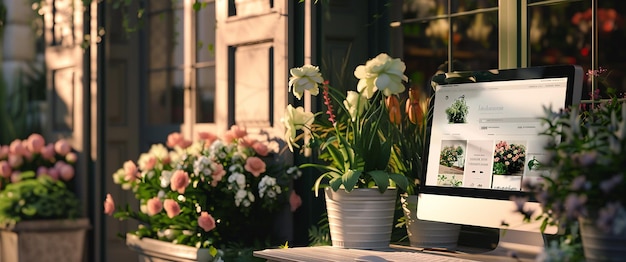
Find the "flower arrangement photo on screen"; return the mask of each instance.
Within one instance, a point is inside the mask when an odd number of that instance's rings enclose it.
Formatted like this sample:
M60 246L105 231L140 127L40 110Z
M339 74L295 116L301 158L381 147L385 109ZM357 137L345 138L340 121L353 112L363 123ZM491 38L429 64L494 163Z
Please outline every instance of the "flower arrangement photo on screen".
M509 143L506 141L499 141L495 146L494 153L494 157L493 174L503 175L504 174L509 175L522 172L525 164L526 150L526 145L519 143Z
M464 149L460 146L449 145L443 147L440 153L440 164L449 167L451 167L462 157Z
M466 104L464 95L462 95L455 100L452 105L445 110L449 123L466 123L467 121L466 117L467 117L469 107Z

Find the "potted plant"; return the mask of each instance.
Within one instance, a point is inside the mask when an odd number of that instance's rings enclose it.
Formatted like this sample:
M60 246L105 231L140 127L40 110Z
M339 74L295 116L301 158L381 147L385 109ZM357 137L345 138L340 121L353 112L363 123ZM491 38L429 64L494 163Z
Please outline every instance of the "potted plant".
M626 158L626 107L623 99L613 98L606 100L596 100L584 106L575 105L569 108L556 110L547 107L543 123L547 124L543 135L549 136L551 142L545 146L550 154L549 160L538 163L545 172L540 182L533 183L529 181L524 182L525 188L534 192L542 207L539 219L543 220L544 225L557 224L569 233L563 236L568 239L570 246L575 246L581 239L586 261L612 261L611 259L623 259L626 255L626 181L624 165ZM524 210L523 201L519 201L519 210L529 219L536 210ZM546 249L549 255L551 250L564 248L552 245ZM580 229L580 238L576 237Z
M291 150L302 147L296 142L305 137L309 138L308 142L302 149L301 153L305 153L305 149L314 149L322 163L315 161L300 166L318 168L322 173L314 185L316 196L320 188L324 188L331 238L333 246L352 248L383 248L389 245L394 210L398 192L398 188L404 192L409 188L408 178L401 173L402 167L398 166L399 151L395 148L400 139L397 125L400 121L399 95L406 90L402 82L408 80L404 74L405 64L399 59L394 59L383 53L356 68L354 74L359 80L356 91L348 91L344 93L330 86L329 82L324 80L317 66L308 65L291 69L290 88L296 98L301 99L305 92L317 96L321 90L326 108L326 117L321 117L321 113L304 112L303 107L294 107L288 104L282 121L286 130L285 138ZM379 207L380 211L362 210L369 206ZM364 227L376 232L371 235L365 235ZM340 221L349 221L348 225L337 223Z
M298 197L290 188L291 180L299 175L299 169L278 164L273 158L274 154L269 148L267 142L251 138L243 127L234 126L221 137L205 132L199 134L199 139L192 141L185 138L179 133L173 133L168 136L166 144L153 144L149 151L140 155L137 161L127 161L113 176L113 181L124 189L133 191L140 206L139 211L127 205L117 208L110 194L104 202L105 213L120 219L133 219L141 223L136 231L126 233L126 244L140 254L140 261L219 261L230 256L249 255L256 248L265 248L286 241L282 239L272 238L276 215L291 203L292 211L299 205Z
M38 261L43 255L55 261L82 261L86 234L89 227L89 220L81 217L80 202L73 191L73 179L75 175L74 165L78 156L73 152L68 142L62 139L48 145L41 135L36 133L23 140L17 139L6 145L0 145L0 241L3 245L0 255L1 261ZM57 241L64 238L64 243Z

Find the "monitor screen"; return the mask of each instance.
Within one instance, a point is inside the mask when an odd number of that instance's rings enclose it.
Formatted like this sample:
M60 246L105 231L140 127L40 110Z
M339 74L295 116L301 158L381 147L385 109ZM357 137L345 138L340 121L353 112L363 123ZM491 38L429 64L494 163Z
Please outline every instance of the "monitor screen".
M515 205L510 199L513 194L531 197L530 207L539 211L538 203L532 201L532 196L522 189L522 181L536 182L544 170L537 168L548 157L543 147L548 138L538 134L544 129L540 118L545 114L544 107L550 107L555 110L580 102L582 79L582 70L579 66L566 65L500 70L467 72L437 75L433 79L435 94L431 102L432 114L429 124L427 151L425 159L426 175L420 188L417 215L420 219L486 227L539 232L539 223L525 223L521 214L515 212ZM553 233L557 228L548 228L546 233Z

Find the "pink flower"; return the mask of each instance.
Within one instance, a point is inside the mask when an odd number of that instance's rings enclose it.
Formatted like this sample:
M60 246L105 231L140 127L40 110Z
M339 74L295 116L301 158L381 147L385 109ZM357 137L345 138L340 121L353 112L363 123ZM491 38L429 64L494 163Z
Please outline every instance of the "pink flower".
M30 135L27 139L26 146L29 151L33 153L40 153L41 151L45 146L45 139L39 134L34 133Z
M205 147L209 147L218 137L214 134L209 132L199 132L198 135L199 139L204 141L205 144L204 145Z
M58 140L54 145L54 148L56 153L62 156L66 156L71 150L72 149L68 142L66 140L60 139L62 140Z
M104 214L108 215L112 215L115 210L115 204L111 194L107 194L106 198L104 202Z
M173 148L181 143L184 139L182 135L178 132L174 132L170 134L169 134L167 138L166 145L171 148Z
M198 226L202 228L205 232L207 232L215 228L216 226L214 218L209 214L206 212L201 212L200 216L198 218Z
M21 173L17 171L11 174L10 180L12 183L16 183L21 181L21 177L20 175Z
M0 159L6 159L4 158L8 157L10 151L9 146L5 145L1 145L3 146L0 146Z
M143 164L143 170L152 170L155 166L157 162L157 161L156 157L152 156L151 156L147 158L147 159Z
M38 167L36 172L37 176L48 175L48 168L44 167L45 166L42 166Z
M11 166L10 165L7 161L0 161L0 176L5 177L3 178L8 178L11 176L12 170Z
M134 181L137 177L138 170L136 165L131 161L129 160L124 163L123 168L125 172L125 179L128 181Z
M246 161L245 167L244 167L246 171L250 172L254 176L259 178L260 174L265 172L266 170L266 164L260 158L256 157L249 157Z
M224 138L225 142L230 143L237 139L244 138L246 135L247 137L247 132L245 128L242 128L236 125L234 125L224 134Z
M42 147L41 153L42 157L47 160L54 160L55 155L55 151L54 144L50 143L51 144L47 144L43 149Z
M52 167L48 169L48 174L54 181L58 180L60 175L60 171L56 168L54 167Z
M13 141L10 143L9 148L10 153L14 154L15 155L24 156L29 155L29 152L28 151L21 140L17 139Z
M180 194L184 194L185 190L185 188L189 185L190 181L188 174L185 171L181 170L176 170L170 179L170 184L171 190L176 191Z
M291 212L296 212L294 211L302 205L302 201L301 198L295 191L291 191L291 196L290 194L289 202L291 210Z
M167 199L163 201L163 206L169 218L172 218L176 216L180 213L181 210L180 207L176 201L171 199Z
M23 163L23 158L21 155L15 154L10 154L8 158L8 162L10 166L14 169L16 169L20 167Z
M258 155L262 156L266 156L269 154L269 150L268 146L263 143L259 142L255 142L257 143L252 144L252 147Z
M147 211L148 215L152 216L160 212L163 208L163 204L158 197L153 197L147 201Z
M221 164L216 164L215 169L212 173L212 177L211 186L216 187L218 183L219 182L221 181L226 173L226 172Z
M60 176L62 180L67 181L71 180L74 176L75 172L74 167L64 162L60 161L56 163L55 162L55 167L58 171L59 169L59 176Z

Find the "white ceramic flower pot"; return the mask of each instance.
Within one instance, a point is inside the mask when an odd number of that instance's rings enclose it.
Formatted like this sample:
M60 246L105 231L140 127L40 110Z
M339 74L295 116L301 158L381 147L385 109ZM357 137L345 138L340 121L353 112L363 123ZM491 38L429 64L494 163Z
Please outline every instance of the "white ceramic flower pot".
M0 262L28 262L32 261L45 262L55 262L59 261L74 262L82 262L84 258L84 251L86 240L86 232L90 227L88 218L80 219L50 220L27 221L19 222L14 226L0 229Z
M601 261L622 261L626 260L626 230L622 230L621 234L614 234L605 232L598 228L593 221L585 219L579 219L580 227L580 233L586 261L590 262Z
M377 189L355 189L350 192L340 189L336 192L326 187L325 195L332 245L336 247L346 248L367 249L381 249L388 248L390 243L391 233L393 227L395 203L397 195L397 189L389 189L384 193L381 194Z
M175 261L184 262L205 262L212 261L213 259L209 252L209 248L197 248L189 246L176 244L149 238L140 238L132 234L126 234L126 245L132 250L138 253L139 262L171 262Z
M425 248L443 248L452 250L456 249L460 232L461 226L457 224L453 224L438 222L421 220L417 218L416 214L417 210L417 195L409 195L401 197L403 210L407 220L406 224L407 228L407 232L411 246Z

